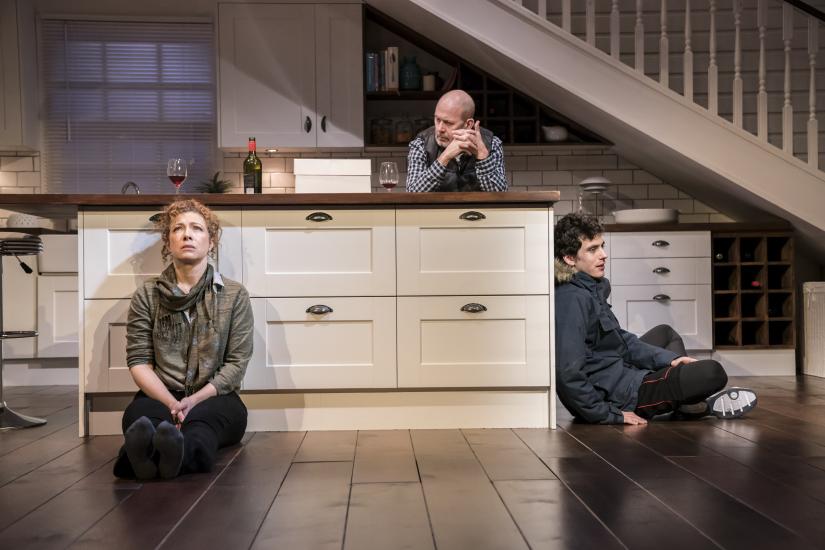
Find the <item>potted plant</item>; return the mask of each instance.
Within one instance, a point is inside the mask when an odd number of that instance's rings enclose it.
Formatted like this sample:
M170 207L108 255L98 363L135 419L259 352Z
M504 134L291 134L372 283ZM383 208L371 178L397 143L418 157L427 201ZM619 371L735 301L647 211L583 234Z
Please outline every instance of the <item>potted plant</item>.
M220 171L216 171L210 179L204 180L196 186L195 190L199 193L226 193L230 190L232 183L231 181L220 177Z

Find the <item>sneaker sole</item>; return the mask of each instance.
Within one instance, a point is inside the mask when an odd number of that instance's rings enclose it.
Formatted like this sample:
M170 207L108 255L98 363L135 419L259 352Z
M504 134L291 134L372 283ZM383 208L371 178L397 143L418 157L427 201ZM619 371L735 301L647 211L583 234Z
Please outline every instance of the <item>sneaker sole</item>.
M757 403L757 395L751 390L743 388L728 388L709 398L708 403L711 414L721 419L729 419L742 417L754 408Z

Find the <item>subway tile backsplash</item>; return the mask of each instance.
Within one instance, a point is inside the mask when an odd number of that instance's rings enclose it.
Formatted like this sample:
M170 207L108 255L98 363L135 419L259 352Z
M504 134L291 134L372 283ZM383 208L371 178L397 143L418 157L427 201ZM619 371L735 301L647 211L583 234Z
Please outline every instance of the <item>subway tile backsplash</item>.
M587 177L598 175L607 177L613 183L603 195L585 201L585 209L596 214L605 222L612 222L612 210L619 208L636 208L677 207L680 212L680 220L684 222L729 222L733 220L710 207L694 199L687 193L624 160L609 148L589 145L578 147L545 146L541 147L505 146L505 167L512 191L561 190L561 200L556 206L555 213L559 216L578 209L578 182ZM391 160L398 162L402 187L406 177L406 148L377 148L354 152L259 153L263 164L263 185L265 193L293 193L295 187L293 169L293 158L371 158L373 171L372 186L376 192L385 192L378 183L375 172L382 161ZM36 152L0 151L0 193L42 193L40 153ZM225 178L232 182L232 192L242 193L242 166L245 153L224 153L221 170Z

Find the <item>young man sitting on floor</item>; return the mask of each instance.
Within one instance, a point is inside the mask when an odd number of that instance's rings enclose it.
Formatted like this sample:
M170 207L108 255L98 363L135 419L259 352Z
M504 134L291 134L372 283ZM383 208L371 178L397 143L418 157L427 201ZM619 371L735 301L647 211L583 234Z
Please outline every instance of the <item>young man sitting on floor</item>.
M742 387L725 389L727 376L722 366L714 360L698 360L687 356L681 337L668 325L659 325L640 337L621 329L607 302L611 283L604 277L607 255L604 247L603 228L595 217L571 213L559 220L555 227L555 270L556 352L557 392L561 401L573 415L589 423L642 425L655 415L672 412L682 418L698 418L711 414L724 419L741 417L756 405L756 393Z

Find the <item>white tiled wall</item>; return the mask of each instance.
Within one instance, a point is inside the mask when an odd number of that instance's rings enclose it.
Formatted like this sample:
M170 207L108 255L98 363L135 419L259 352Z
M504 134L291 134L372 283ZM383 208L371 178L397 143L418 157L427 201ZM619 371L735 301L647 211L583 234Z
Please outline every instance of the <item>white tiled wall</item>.
M559 190L562 198L556 206L556 215L563 215L578 209L578 183L585 178L598 175L608 178L612 183L603 195L584 197L583 206L588 212L597 214L606 222L613 222L611 211L628 208L677 208L682 222L728 222L733 220L702 203L670 184L620 158L609 148L598 146L565 147L561 146L505 146L505 168L512 191ZM397 162L402 182L406 176L406 149L401 147L389 147L347 152L260 153L263 165L263 187L265 193L294 193L293 158L372 158L374 173L381 162L391 160ZM40 155L35 152L0 152L0 193L41 193ZM232 192L242 193L242 166L245 153L224 153L222 175L233 183ZM379 185L374 174L373 185L376 192L385 192Z

